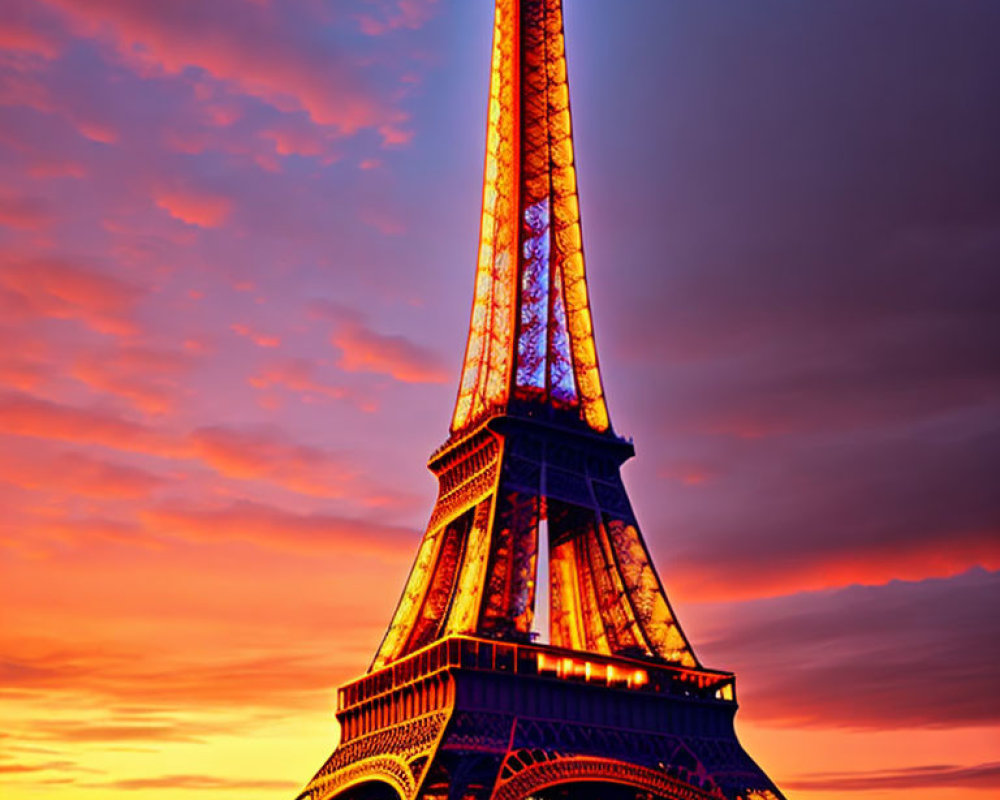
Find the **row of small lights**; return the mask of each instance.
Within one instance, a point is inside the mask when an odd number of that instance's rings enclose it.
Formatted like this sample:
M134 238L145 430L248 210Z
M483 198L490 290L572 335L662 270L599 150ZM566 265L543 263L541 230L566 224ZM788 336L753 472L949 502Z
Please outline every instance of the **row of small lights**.
M642 688L649 683L648 673L642 669L623 669L619 666L569 658L552 656L545 653L537 653L538 674L547 674L566 679L573 678L601 682L609 686L622 684L631 689Z

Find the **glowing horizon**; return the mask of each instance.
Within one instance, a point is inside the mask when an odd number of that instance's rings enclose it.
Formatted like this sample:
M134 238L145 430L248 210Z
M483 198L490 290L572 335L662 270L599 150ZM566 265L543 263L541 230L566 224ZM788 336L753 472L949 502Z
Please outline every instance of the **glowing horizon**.
M0 13L0 363L0 715L0 792L5 798L160 799L181 791L291 797L334 746L333 688L366 670L388 623L434 499L424 460L448 435L476 260L492 4L448 0L135 4L126 0L11 0ZM704 664L737 672L740 740L791 798L985 798L1000 785L993 680L1000 560L995 489L995 346L988 305L997 250L994 206L996 109L989 103L997 12L924 3L892 26L870 8L788 10L773 2L722 14L705 7L636 1L644 25L596 0L566 3L590 288L617 431L636 438L639 454L625 479L672 601Z

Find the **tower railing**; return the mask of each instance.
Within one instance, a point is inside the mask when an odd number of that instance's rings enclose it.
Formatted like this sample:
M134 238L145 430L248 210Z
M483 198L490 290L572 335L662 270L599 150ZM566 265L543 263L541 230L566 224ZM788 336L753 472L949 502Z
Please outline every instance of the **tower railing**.
M449 704L452 689L448 675L454 671L501 673L557 682L564 681L599 688L677 698L687 698L735 704L735 678L732 672L669 665L652 660L588 653L544 645L492 640L466 636L450 636L340 687L337 704L345 741L375 730L443 709Z

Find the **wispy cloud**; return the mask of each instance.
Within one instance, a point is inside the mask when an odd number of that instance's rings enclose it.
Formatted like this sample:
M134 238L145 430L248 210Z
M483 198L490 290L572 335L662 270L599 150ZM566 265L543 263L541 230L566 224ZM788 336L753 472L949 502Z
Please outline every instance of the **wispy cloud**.
M1000 789L1000 761L969 766L955 765L934 765L863 772L845 772L809 774L791 778L783 783L784 788L799 791L865 792L894 789L923 790L941 788Z
M68 493L98 498L132 498L145 497L168 482L165 478L142 468L118 464L85 453L29 446L0 437L0 480L28 489Z
M116 0L82 3L75 0L47 0L69 17L80 34L97 38L107 36L123 58L144 68L153 67L174 75L189 67L199 68L238 91L263 100L281 110L296 108L306 111L315 122L348 134L400 120L403 115L365 85L362 71L346 57L288 29L275 36L274 27L282 28L281 19L265 8L232 1L210 7L187 2L166 5L142 6Z
M144 292L134 283L80 264L52 258L28 259L9 259L5 265L0 266L0 287L8 292L3 302L9 313L19 316L32 315L52 318L77 320L95 332L128 336L136 331L131 312Z
M219 508L204 509L163 506L143 511L142 516L149 529L198 542L236 541L253 543L267 549L301 553L323 553L336 552L359 557L373 557L398 563L410 561L413 548L418 541L418 532L406 527L382 524L362 519L326 514L296 514L255 503L246 502Z
M203 228L216 228L223 225L232 211L233 203L231 199L224 196L190 188L180 188L176 189L159 189L154 194L154 202L172 217L188 224Z
M299 784L293 781L228 778L210 775L171 774L147 778L127 779L90 784L94 788L131 791L140 791L161 789L176 791L180 790L235 791L258 790L289 791L299 788Z
M6 433L58 441L96 444L127 452L145 453L167 457L180 457L185 451L173 438L145 425L131 421L108 411L78 408L45 400L28 395L8 392L0 395L0 430Z
M404 383L446 383L452 376L436 353L404 336L382 333L372 328L362 314L343 305L317 300L310 305L310 314L332 321L334 327L329 342L342 353L337 365L349 372L369 372L385 375Z

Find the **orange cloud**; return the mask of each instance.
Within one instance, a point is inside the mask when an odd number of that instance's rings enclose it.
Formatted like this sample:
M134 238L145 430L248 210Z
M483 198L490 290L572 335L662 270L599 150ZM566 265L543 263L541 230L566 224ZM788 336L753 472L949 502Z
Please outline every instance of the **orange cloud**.
M183 454L173 441L149 428L104 411L82 409L58 404L26 395L8 392L0 394L0 432L59 441L96 444L128 452L146 453L168 457L176 457Z
M94 786L107 789L132 791L151 789L167 789L188 791L227 790L245 791L250 790L259 790L278 791L288 793L298 788L300 784L294 781L240 779L206 775L173 774L146 778L124 779L94 784Z
M205 192L188 189L162 189L154 192L153 198L156 205L163 209L174 218L189 224L204 228L215 228L221 226L227 219L232 209L232 202L229 198Z
M223 508L206 510L165 507L151 509L142 513L143 522L154 531L198 542L215 542L230 541L249 542L268 549L302 554L341 553L372 557L393 562L408 562L419 536L414 529L370 522L366 520L327 514L297 514L253 503L242 503Z
M81 767L74 762L66 760L57 760L31 764L18 763L4 764L0 764L0 774L19 774L49 771L60 773L64 773L68 771L91 771Z
M31 390L41 382L48 372L47 367L37 361L16 356L0 356L0 385L21 390Z
M83 453L68 451L51 452L37 447L18 447L11 440L0 440L0 480L25 489L51 491L102 498L134 498L147 496L165 483L164 479L143 469L115 464Z
M172 655L153 642L135 643L125 649L119 645L75 646L54 639L6 642L6 659L1 672L5 686L17 688L21 693L72 690L75 694L147 705L182 701L193 706L234 702L253 705L293 704L295 694L329 688L337 665L329 659L317 659L301 654L228 658L205 652ZM80 721L31 719L29 737L42 741L88 742L141 741L202 741L206 734L219 732L218 728L202 721L155 714L152 709L141 714L114 714L104 718L89 715Z
M198 429L191 434L190 441L194 455L224 476L247 480L265 480L303 494L324 497L343 497L354 476L354 471L347 460L322 449L298 444L289 441L276 430L267 428L239 429L216 426Z
M968 788L974 790L1000 790L1000 761L972 765L932 764L901 768L866 771L824 772L800 775L793 779L781 782L783 788L799 791L832 792L839 794L846 792L864 792L894 790L915 790Z
M977 565L992 570L1000 569L1000 533L995 530L957 531L930 540L910 542L895 542L868 548L861 547L835 554L810 554L806 557L783 557L775 553L769 566L756 562L749 566L745 559L730 559L712 564L674 559L666 582L673 594L691 602L731 601L775 597L803 592L839 588L852 585L871 586L883 585L895 580L915 581L956 576Z
M0 393L0 433L48 440L98 445L125 452L140 453L173 460L197 460L222 476L242 480L259 480L301 494L315 497L340 498L348 495L360 502L375 506L385 506L401 500L401 495L370 484L358 474L351 459L320 448L299 444L286 438L278 429L262 427L237 429L218 426L200 428L185 436L174 435L132 421L110 412L62 405L20 393Z
M190 368L193 357L181 352L132 347L126 347L111 352L103 351L81 354L71 368L72 375L92 389L121 397L143 412L151 414L162 414L172 409L176 397L181 390L179 376Z
M0 268L0 288L8 290L7 304L19 307L23 313L59 319L77 320L96 332L118 335L131 335L136 329L129 316L143 292L139 288L115 277L57 259L14 262Z

